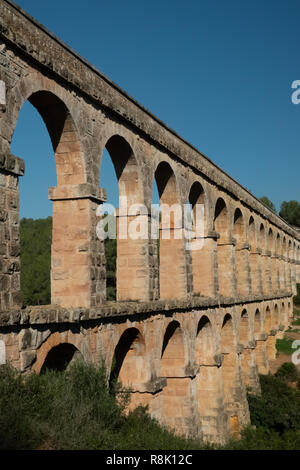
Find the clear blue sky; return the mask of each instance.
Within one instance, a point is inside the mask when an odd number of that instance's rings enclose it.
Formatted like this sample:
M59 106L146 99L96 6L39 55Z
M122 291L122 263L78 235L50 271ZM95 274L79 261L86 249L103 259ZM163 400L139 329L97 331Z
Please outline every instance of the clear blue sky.
M300 35L300 1L290 0L204 0L158 0L62 1L18 0L18 4L183 137L205 154L258 197L267 195L279 209L282 200L300 199L299 181L300 159L300 106L291 103L291 83L300 78L300 57L299 53ZM22 111L12 144L12 152L25 159L28 168L21 184L21 217L44 217L51 214L51 204L47 200L48 187L56 184L55 165L49 138L41 119L29 104ZM115 187L108 164L105 169L110 202L115 203Z

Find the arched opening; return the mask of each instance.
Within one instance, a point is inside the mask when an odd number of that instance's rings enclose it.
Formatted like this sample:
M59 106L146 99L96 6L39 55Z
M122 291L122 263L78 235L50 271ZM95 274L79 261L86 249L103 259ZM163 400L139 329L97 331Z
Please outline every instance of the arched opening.
M238 294L243 295L248 295L250 292L249 265L249 251L246 245L246 235L244 219L243 215L240 209L238 208L234 211L233 236L236 240L235 253L236 274L237 284L237 290Z
M250 333L249 328L249 321L248 314L246 309L245 308L242 312L240 320L239 339L240 344L244 345L244 346L248 345L249 341L249 337Z
M187 268L185 248L185 243L183 231L183 216L174 173L169 164L165 162L161 162L158 166L155 172L155 176L160 202L160 217L161 215L160 228L159 257L159 267L160 271L159 276L160 286L159 290L161 299L177 299L186 298L188 290L187 275Z
M133 391L139 388L139 385L145 383L149 378L148 370L146 360L146 351L144 339L138 329L134 328L128 328L122 335L115 349L114 354L109 382L111 385L113 381L120 381L124 387L133 387Z
M176 377L182 375L182 371L185 366L185 352L184 343L183 332L180 326L179 322L174 320L169 324L167 328L164 336L162 349L161 360L161 377Z
M237 407L236 393L238 385L237 380L237 366L238 368L233 325L233 321L230 314L226 314L223 320L221 332L221 342L222 354L225 356L222 364L222 372L224 392L224 400L225 408L228 414L232 433L235 434L239 432L240 424L239 413Z
M219 235L217 246L217 258L218 274L219 294L227 297L234 294L235 289L234 276L234 247L229 238L229 234L228 213L225 201L221 197L216 201L214 220L214 229Z
M287 246L286 237L284 236L282 243L282 249L281 254L282 258L281 263L281 273L280 277L281 283L282 288L285 289L287 288L287 271L286 266L287 250Z
M273 331L274 329L274 317L275 316L271 315L271 311L269 306L266 307L265 318L265 331L268 335L266 342L266 348L267 360L271 360L275 359L276 355L276 338Z
M268 306L265 311L264 320L264 325L262 325L262 318L260 310L256 308L254 319L254 338L256 341L256 345L255 352L257 368L259 374L267 374L269 371L269 366L267 356L267 342L262 335L262 331L263 332L268 335L271 327L271 319L270 310Z
M47 355L43 365L40 374L44 373L48 370L62 371L66 370L71 363L74 363L74 361L81 360L83 361L83 357L79 350L73 345L68 343L62 343L52 348Z
M191 399L191 379L187 375L185 371L186 359L183 331L178 321L172 320L169 324L165 332L162 345L161 362L161 377L166 378L166 385L163 389L162 395L163 403L163 414L165 423L172 428L177 429L180 433L184 434L188 433L188 422L194 412Z
M221 432L220 427L220 422L216 415L216 409L220 409L220 403L222 403L222 389L221 368L217 365L215 360L216 348L216 341L213 332L212 326L207 316L203 315L199 321L197 329L197 335L195 343L195 361L196 365L200 365L200 369L196 377L197 395L197 403L201 424L201 429L204 440L216 440Z
M114 135L107 142L102 157L100 177L100 183L108 192L109 197L108 204L103 205L103 212L107 212L103 228L107 233L104 244L106 259L106 277L107 287L106 292L107 300L149 300L149 278L148 219L145 213L143 191L139 168L135 157L132 148L124 138L118 135Z
M39 91L32 94L24 106L25 113L31 109L29 102L38 112L46 126L52 145L52 150L45 144L46 156L54 152L56 165L57 187L51 187L49 191L49 197L53 202L52 233L51 264L51 303L67 307L90 306L90 295L91 287L89 282L82 282L82 278L88 278L87 271L91 270L87 262L83 267L82 257L87 255L79 251L79 245L90 241L89 220L90 200L77 200L70 197L70 188L85 182L84 156L73 119L68 109L61 99L49 91ZM51 237L51 221L50 218L43 228L39 226L37 231L47 232L48 242L42 243L41 251L46 248L47 253L38 253L42 258L40 265L40 270L47 271L47 274L40 272L34 276L33 285L42 278L48 287L47 299L33 303L50 303L49 288L49 264L50 259L49 248ZM29 159L29 174L27 171L28 180L35 189L45 182L55 185L54 171L50 169L49 160L44 161L45 165L40 176L35 178L35 174ZM30 141L27 134L25 139L31 143L31 152L40 141L44 144L46 138L44 131L42 140L38 131L33 134ZM41 199L41 194L37 195L31 188L31 199L35 199L33 206L36 214L41 218L42 212L38 209L38 203ZM36 257L34 252L29 259L23 257L23 264L25 271L27 262L36 263ZM50 207L47 203L44 207L48 217L51 212ZM35 249L40 244L42 237L37 236ZM77 232L82 231L82 227L86 228L83 236L79 237ZM30 115L27 124L36 123L36 115L32 122ZM20 153L13 143L12 148L15 152ZM26 249L26 241L22 239L23 249ZM18 217L18 204L15 209ZM18 228L16 221L14 229ZM22 109L20 115L22 120Z
M50 279L51 261L52 226L52 202L48 200L48 186L56 186L56 174L52 143L47 129L37 109L28 101L24 103L19 113L17 125L14 132L11 145L11 153L22 156L26 163L26 171L25 176L19 179L19 199L20 233L15 235L20 236L20 272L16 271L12 276L16 279L20 275L23 308L30 305L46 305L51 303L51 283ZM17 204L14 211L18 221ZM34 183L39 180L39 184ZM31 134L32 138L28 139Z
M256 311L254 317L254 339L256 339L256 340L260 337L262 330L261 315L259 309L256 309Z
M271 314L269 306L266 307L265 318L264 327L266 335L267 334L269 334L271 330L272 325L271 318Z
M259 236L259 241L258 245L261 250L261 271L262 285L263 293L267 295L270 291L270 278L271 274L270 269L271 265L270 264L270 257L268 251L268 237L266 240L266 233L265 228L263 224L260 225Z
M292 266L291 262L292 258L292 243L290 239L288 243L287 254L287 288L290 292L292 289Z
M272 321L273 325L272 325L275 330L278 330L280 323L279 309L277 304L275 304L274 309L273 317Z
M261 293L262 287L261 272L262 268L261 263L261 256L257 246L256 234L255 223L253 216L250 216L248 228L248 236L250 247L250 268L251 284L251 288L252 294L256 294Z
M248 314L246 308L242 312L240 320L239 338L239 342L243 345L243 350L240 356L241 362L242 376L244 384L249 388L257 390L259 382L257 374L255 358L255 353L253 349L250 345L250 327Z
M275 255L272 270L274 273L274 292L278 292L281 288L280 281L280 235L281 234L277 233L275 244L275 249L274 247Z
M188 244L190 248L187 253L191 256L192 267L193 287L194 295L200 295L207 291L207 286L204 285L208 282L207 274L203 265L203 252L202 248L204 242L203 237L204 233L204 218L205 210L204 203L205 194L202 186L199 182L195 182L191 187L189 194L188 203L190 207L190 211L188 215L191 219L191 228L192 234Z

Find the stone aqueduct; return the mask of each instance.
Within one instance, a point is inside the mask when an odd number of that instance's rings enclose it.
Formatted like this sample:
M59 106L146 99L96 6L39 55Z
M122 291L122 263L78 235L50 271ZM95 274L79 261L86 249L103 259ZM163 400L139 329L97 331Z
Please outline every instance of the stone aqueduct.
M131 386L131 407L147 404L152 415L181 433L221 442L231 433L236 433L250 420L245 387L259 388L258 373L268 374L270 359L274 358L276 338L281 337L293 314L292 298L300 278L300 235L206 157L186 142L9 0L0 0L0 301L0 339L7 361L25 373L31 370L40 372L44 365L54 363L59 367L61 360L80 353L86 361L98 362L103 356L110 372L115 357L113 374L118 374L122 382ZM52 302L50 306L21 309L20 281L19 202L18 181L24 174L24 161L10 153L10 145L20 109L27 99L35 106L45 122L54 148L57 174L57 187L49 189L49 196L53 203L53 230L51 278ZM172 236L170 240L161 240L158 261L157 244L151 240L117 240L117 302L106 302L104 243L96 237L97 208L105 199L105 189L99 188L99 174L102 154L105 147L111 156L119 183L119 195L126 194L130 202L152 205L152 180L156 179L161 202L193 205L200 202L205 206L204 247L198 251L186 251L184 240ZM171 226L173 235L179 229Z

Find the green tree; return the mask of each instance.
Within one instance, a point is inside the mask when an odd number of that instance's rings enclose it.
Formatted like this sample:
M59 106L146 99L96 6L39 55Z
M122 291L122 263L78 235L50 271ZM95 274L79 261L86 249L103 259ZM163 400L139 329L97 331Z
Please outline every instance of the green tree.
M258 199L266 206L274 212L276 213L276 209L275 206L269 198L265 196L262 197Z
M37 220L23 218L20 223L21 255L21 288L23 296L23 305L38 305L49 304L51 300L50 287L51 248L52 234L52 217L44 219L35 219Z
M282 218L286 220L289 224L300 228L300 204L297 200L293 200L288 202L286 201L282 202L279 214Z

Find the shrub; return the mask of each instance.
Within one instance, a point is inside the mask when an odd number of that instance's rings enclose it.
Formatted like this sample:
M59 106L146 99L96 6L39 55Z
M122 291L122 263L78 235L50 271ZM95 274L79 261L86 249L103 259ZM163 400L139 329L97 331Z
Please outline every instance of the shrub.
M300 284L297 284L297 294L294 296L293 301L295 305L300 306Z
M288 430L300 430L300 399L299 392L289 387L280 377L268 375L269 376L260 376L261 392L261 396L253 395L248 394L248 399L251 418L251 423L256 426L266 428L282 434Z
M298 379L300 374L296 366L291 362L286 362L280 366L275 375L277 377L287 382L296 382Z

